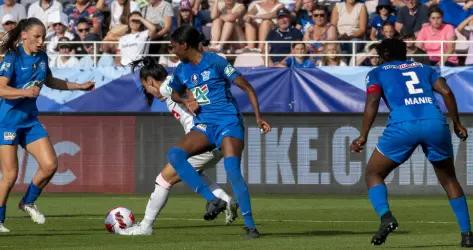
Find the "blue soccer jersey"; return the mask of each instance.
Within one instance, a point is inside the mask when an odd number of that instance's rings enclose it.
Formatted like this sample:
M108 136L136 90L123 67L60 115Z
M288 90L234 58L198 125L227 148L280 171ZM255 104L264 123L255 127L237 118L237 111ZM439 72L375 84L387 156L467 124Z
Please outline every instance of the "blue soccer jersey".
M30 55L26 54L22 46L18 46L17 52L9 51L5 56L0 68L0 76L5 77L9 79L9 86L18 89L26 89L35 86L41 87L44 83L47 77L47 75L51 73L48 64L48 58L45 52L41 52ZM37 121L38 110L36 104L36 98L21 98L13 100L0 99L0 128L20 128L29 127L35 124Z
M421 119L445 119L436 101L433 91L433 85L440 76L432 67L415 62L409 61L396 61L383 64L370 71L366 77L367 89L374 87L378 87L382 89L383 97L390 110L389 123L393 123Z
M172 82L170 83L170 87L175 91L180 92L187 88L191 90L200 107L199 111L194 119L194 124L219 124L223 122L233 122L239 120L239 111L236 103L230 91L231 84L237 77L241 75L230 63L220 56L214 53L208 52L204 52L200 62L196 65L189 63L180 63L175 70Z

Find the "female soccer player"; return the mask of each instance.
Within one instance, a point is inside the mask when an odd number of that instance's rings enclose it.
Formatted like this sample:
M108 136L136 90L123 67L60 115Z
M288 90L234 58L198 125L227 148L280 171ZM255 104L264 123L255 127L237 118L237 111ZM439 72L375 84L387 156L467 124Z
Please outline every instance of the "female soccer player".
M146 57L141 60L134 61L132 64L132 72L138 67L141 67L139 71L140 80L149 101L154 97L162 101L165 101L169 110L173 115L182 125L186 133L190 132L193 126L193 116L189 113L184 105L174 102L171 98L171 93L172 89L169 86L172 77L167 75L167 70L152 57ZM119 229L115 231L122 235L151 235L153 223L156 218L164 207L167 201L170 189L180 180L172 166L168 163L164 167L156 179L155 188L148 201L143 220L138 224L123 230ZM200 172L208 168L214 167L222 157L219 151L215 150L202 153L188 159L193 168ZM226 224L230 224L235 220L237 216L236 212L237 208L231 197L220 187L214 182L208 178L206 178L212 192L217 197L227 202L227 209L225 210L226 218Z
M43 49L46 29L40 20L36 18L28 18L20 21L16 28L7 33L5 39L0 47L5 56L0 68L0 163L3 176L0 182L0 232L10 232L4 225L5 218L6 204L9 193L15 182L18 174L17 148L19 144L32 154L38 163L39 167L33 179L19 205L20 209L29 214L34 222L40 224L45 223L45 217L38 209L35 202L56 171L58 166L54 149L43 126L38 119L38 112L36 101L43 83L51 88L65 90L90 90L94 88L94 83L89 81L82 84L68 82L53 77L48 65L48 58Z
M183 103L194 116L194 127L177 144L168 151L168 160L184 182L210 202L204 218L208 220L213 219L226 208L226 202L214 196L206 184L187 161L189 157L206 151L210 148L220 148L224 156L224 166L240 207L245 224L245 228L248 238L258 238L260 233L256 229L251 210L250 198L247 186L241 174L240 165L242 152L244 144L244 131L242 118L238 110L237 105L230 91L231 83L234 83L247 94L254 110L257 123L263 134L272 130L269 124L263 120L259 110L258 100L254 90L241 74L230 64L226 60L214 53L204 52L199 51L199 32L190 26L180 26L171 36L171 45L175 54L180 58L181 62L176 69L170 85L172 89L172 99L179 103Z
M417 146L421 146L426 156L433 166L439 181L446 192L451 206L461 230L461 247L473 247L473 235L471 231L469 214L465 196L455 174L451 136L447 121L435 101L434 91L442 96L454 125L454 130L457 136L464 141L468 136L467 131L462 125L459 119L455 98L445 80L431 67L415 62L406 59L406 43L397 39L385 39L377 48L377 52L385 63L377 67L368 73L366 80L367 84L367 96L362 128L360 136L352 142L351 151L360 152L366 142L370 128L376 116L381 96L386 101L390 110L388 125L384 131L367 165L365 177L368 188L368 197L375 211L382 220L378 231L373 237L371 242L375 245L382 245L390 233L397 229L398 223L390 211L387 196L387 190L384 180L389 173L409 158Z

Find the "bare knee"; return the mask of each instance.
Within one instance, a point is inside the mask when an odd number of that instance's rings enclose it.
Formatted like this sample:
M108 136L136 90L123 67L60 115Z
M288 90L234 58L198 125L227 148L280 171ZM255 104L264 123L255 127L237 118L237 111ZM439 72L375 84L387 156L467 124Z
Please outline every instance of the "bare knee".
M47 175L52 175L57 171L58 167L58 163L56 158L49 161L40 163L40 170L46 174Z
M2 180L3 184L9 187L12 187L15 183L17 179L18 173L18 169L13 169L11 170L6 170L8 171L3 170L2 175Z

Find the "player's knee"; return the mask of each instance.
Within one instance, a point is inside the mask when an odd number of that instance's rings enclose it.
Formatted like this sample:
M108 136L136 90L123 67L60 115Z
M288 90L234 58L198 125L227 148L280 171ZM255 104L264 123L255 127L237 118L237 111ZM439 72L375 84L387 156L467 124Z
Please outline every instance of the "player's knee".
M167 154L168 160L174 168L179 167L179 163L188 159L188 153L182 149L177 147L173 147L169 149Z
M45 174L50 175L54 174L57 170L58 168L58 164L57 159L54 159L49 161L41 163L40 166L41 169Z
M18 171L19 170L16 169L12 170L4 171L2 174L2 182L9 187L13 186L15 183L18 175Z

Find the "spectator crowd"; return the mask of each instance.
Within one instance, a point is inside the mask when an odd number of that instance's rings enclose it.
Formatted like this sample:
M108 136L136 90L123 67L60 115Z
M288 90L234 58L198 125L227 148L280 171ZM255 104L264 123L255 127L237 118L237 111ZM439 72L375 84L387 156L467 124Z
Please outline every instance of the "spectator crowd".
M375 50L378 41L385 38L399 37L407 42L409 59L432 65L473 65L473 0L271 0L63 0L0 0L1 37L5 36L24 18L35 17L41 20L47 28L47 51L50 56L50 65L58 68L102 66L124 66L146 54L173 54L167 43L171 32L183 24L192 25L210 41L206 49L225 54L269 54L269 65L279 67L303 67L360 65L374 66L380 63ZM170 67L176 66L179 62L176 56L160 56L160 63Z

